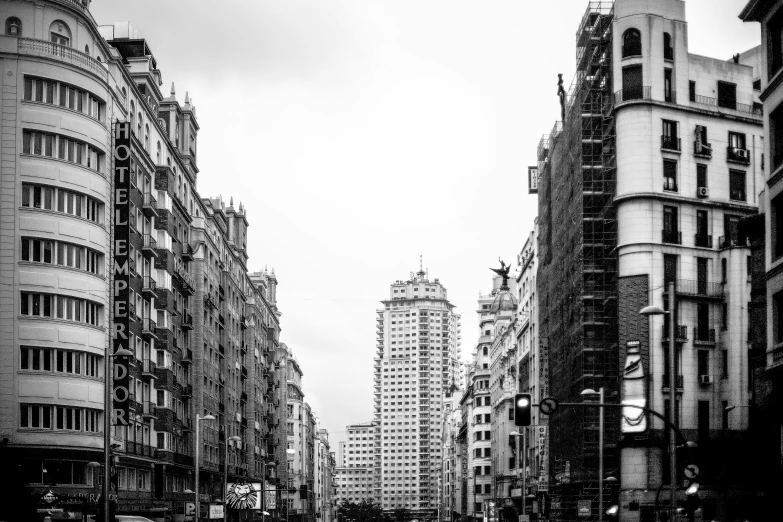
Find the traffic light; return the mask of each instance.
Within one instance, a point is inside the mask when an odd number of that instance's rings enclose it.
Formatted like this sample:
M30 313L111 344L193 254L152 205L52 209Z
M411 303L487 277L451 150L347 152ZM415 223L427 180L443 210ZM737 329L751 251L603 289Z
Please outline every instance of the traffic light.
M300 499L307 499L308 493L308 487L306 484L302 484L299 489Z
M531 419L532 401L531 394L527 393L521 393L515 395L515 413L514 418L516 426L531 426Z

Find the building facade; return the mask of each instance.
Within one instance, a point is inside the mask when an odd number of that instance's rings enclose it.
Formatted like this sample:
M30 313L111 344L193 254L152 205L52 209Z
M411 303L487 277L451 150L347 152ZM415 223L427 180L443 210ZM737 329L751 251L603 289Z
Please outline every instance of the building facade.
M438 482L441 466L440 432L443 420L442 400L445 392L457 381L459 368L459 318L447 297L447 291L437 278L431 282L421 270L406 281L398 280L390 286L389 299L383 301L384 308L377 310L378 334L377 351L375 359L375 471L374 496L385 511L400 508L409 509L415 518L435 515L439 503Z
M187 95L180 105L172 88L168 97L161 92L162 76L150 47L126 22L100 28L89 12L90 1L41 1L2 2L4 34L0 35L0 67L3 71L2 149L4 258L0 262L8 284L0 293L4 306L0 324L4 335L0 402L3 461L19 472L3 473L3 492L20 519L34 520L43 495L49 491L60 498L58 506L74 513L95 513L101 485L104 425L104 394L115 281L127 281L128 321L128 426L112 426L111 437L115 466L112 486L118 497L118 512L143 514L157 520L183 513L184 501L193 499L195 413L216 417L201 423L201 492L203 501L224 499L223 480L257 482L279 480L279 438L269 436L276 414L267 383L280 328L274 275L265 274L254 280L247 274L247 218L245 209L197 194L197 138L199 129L195 108ZM128 166L119 174L130 180L122 202L112 200L117 164L111 149L128 124ZM121 226L127 235L128 271L115 275L111 234ZM113 210L118 203L128 204L128 221L117 220ZM233 519L247 514L229 512Z
M376 466L375 443L377 427L374 422L369 422L345 426L347 440L340 442L340 448L335 475L337 485L336 496L337 502L347 501L357 503L364 499L376 498L374 487L375 482L374 477Z

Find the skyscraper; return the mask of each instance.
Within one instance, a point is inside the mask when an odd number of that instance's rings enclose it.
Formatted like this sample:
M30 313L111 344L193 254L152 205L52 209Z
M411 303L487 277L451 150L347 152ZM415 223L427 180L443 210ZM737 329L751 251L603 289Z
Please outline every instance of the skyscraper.
M447 298L447 291L437 278L430 282L425 271L421 270L405 281L399 280L390 285L389 298L377 312L378 331L375 364L375 421L378 428L375 433L375 496L385 510L409 508L416 518L435 512L438 496L437 478L441 461L440 434L443 418L442 398L449 387L457 382L459 365L459 316Z

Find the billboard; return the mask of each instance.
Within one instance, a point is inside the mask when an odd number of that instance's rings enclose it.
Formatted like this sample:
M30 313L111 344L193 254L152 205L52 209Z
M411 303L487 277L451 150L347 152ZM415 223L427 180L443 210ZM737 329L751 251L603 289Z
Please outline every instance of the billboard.
M623 407L621 418L621 433L642 433L647 430L646 413L638 407L647 407L646 390L646 381L643 364L641 357L639 341L627 341L626 356L622 380L622 404L636 407Z
M112 308L110 312L111 319L112 353L116 353L119 349L129 350L129 322L130 276L129 266L130 252L130 210L131 128L130 123L117 121L114 126L113 157L114 162L112 206L111 210L113 271L112 276ZM111 425L126 426L130 425L129 413L130 405L130 396L129 357L113 357L112 388L112 408Z
M539 172L537 166L528 166L528 176L529 194L533 194L538 193Z
M265 498L264 509L269 510L276 509L276 493L275 486L272 484L267 482L265 486L265 493L264 491Z
M536 428L536 435L539 452L538 489L539 492L548 492L549 475L548 466L548 426L544 425L538 425Z
M244 509L261 510L261 503L262 488L261 483L236 482L227 484L227 489L225 499L225 504L232 509Z

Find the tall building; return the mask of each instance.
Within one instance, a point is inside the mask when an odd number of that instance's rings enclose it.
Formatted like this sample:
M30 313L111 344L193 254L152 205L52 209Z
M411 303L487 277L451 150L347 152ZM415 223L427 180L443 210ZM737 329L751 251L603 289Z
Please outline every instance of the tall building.
M759 22L761 37L760 99L763 103L764 134L767 138L764 143L764 157L768 158L769 168L765 169L765 185L760 197L760 208L763 212L757 219L751 218L744 223L751 246L752 259L750 315L751 327L749 334L751 356L748 369L752 380L751 398L748 405L749 425L751 432L751 445L756 451L752 462L754 472L749 478L752 482L752 489L760 494L753 504L756 514L773 513L776 508L775 492L783 490L783 413L779 407L783 400L783 318L783 281L781 257L783 250L783 186L780 181L782 138L780 131L783 127L780 108L783 97L783 88L778 80L783 63L783 50L780 45L780 37L783 26L783 1L764 1L750 0L739 17L746 22Z
M279 330L274 276L248 277L247 214L243 207L201 197L197 191L198 121L189 96L180 105L172 87L168 97L161 93L162 73L146 39L138 38L128 22L98 27L90 12L90 0L5 1L0 2L4 32L0 37L0 67L3 72L0 226L4 254L0 266L6 284L0 290L0 390L0 457L6 466L1 489L11 519L35 520L42 501L79 515L96 512L103 474L104 418L105 368L114 367L117 410L110 432L118 512L159 518L182 513L184 501L193 499L195 429L201 429L200 492L208 500L224 499L222 480L257 482L279 480L279 439L269 434L276 415L267 376L273 365ZM133 357L106 358L121 330L112 324L121 324ZM195 425L195 414L215 416Z
M329 432L325 429L318 429L316 443L315 484L315 509L316 517L321 519L324 522L331 522L334 514L333 480L334 476L334 455L330 450Z
M440 478L441 476L441 519L449 522L457 520L460 515L462 474L457 441L458 431L462 424L460 401L464 391L453 385L446 393L444 400L444 415L443 426L441 430L442 460Z
M437 479L441 468L440 432L443 420L442 400L446 391L457 382L459 367L459 318L447 297L447 291L437 278L431 282L421 270L405 281L399 280L390 285L389 297L377 312L378 332L377 353L375 359L375 462L376 470L373 496L385 510L407 508L418 518L435 515L439 500Z
M763 136L758 98L759 54L756 48L725 61L688 54L684 1L668 0L651 3L619 0L613 3L590 3L577 31L577 72L571 88L561 97L563 119L539 145L541 176L539 187L540 264L538 274L540 336L548 343L550 395L567 402L591 402L596 398L581 395L582 390L604 388L606 397L630 398L620 376L626 360L641 364L644 383L633 398L664 415L672 395L676 397L676 425L699 449L678 455L679 462L698 464L701 505L704 519L738 517L749 496L742 486L748 423L748 334L750 291L747 244L738 237L738 222L756 213L763 184ZM604 498L619 498L621 520L644 520L657 517L669 502L656 492L669 482L668 429L652 416L632 426L613 409L606 409L604 471L619 479L619 488L605 481ZM598 497L598 407L565 408L549 418L551 519L572 520ZM640 317L639 310L648 304L668 307L668 283L675 283L674 310L677 376L668 375L668 316ZM677 502L685 503L685 490L679 489ZM678 471L678 485L686 478Z
M335 472L337 487L337 502L347 501L352 502L359 502L364 499L374 498L374 478L376 457L375 452L375 443L377 427L373 422L368 422L346 426L346 434L347 440L340 442L340 451L339 458Z

